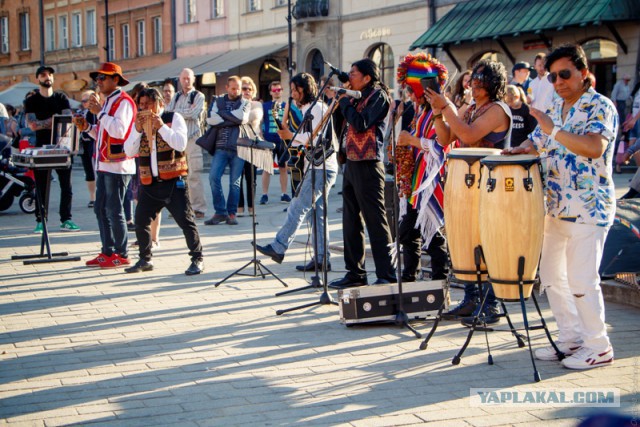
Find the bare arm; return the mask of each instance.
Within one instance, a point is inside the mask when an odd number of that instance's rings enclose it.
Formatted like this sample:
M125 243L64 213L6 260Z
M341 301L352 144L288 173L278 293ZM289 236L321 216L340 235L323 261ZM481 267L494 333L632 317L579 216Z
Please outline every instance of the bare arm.
M37 120L35 113L27 113L26 117L26 121L29 128L35 131L39 130L48 129L52 129L52 118L41 120Z

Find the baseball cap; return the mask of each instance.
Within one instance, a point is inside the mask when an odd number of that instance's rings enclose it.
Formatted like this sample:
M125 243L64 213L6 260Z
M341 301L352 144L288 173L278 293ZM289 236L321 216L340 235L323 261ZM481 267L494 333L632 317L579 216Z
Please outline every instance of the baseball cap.
M532 68L528 62L519 62L515 64L512 70L512 73L518 70L523 69L527 69L531 71L534 69Z
M48 66L41 66L36 70L35 77L36 75L36 79L42 72L47 71L51 74L54 74L55 72L53 68Z

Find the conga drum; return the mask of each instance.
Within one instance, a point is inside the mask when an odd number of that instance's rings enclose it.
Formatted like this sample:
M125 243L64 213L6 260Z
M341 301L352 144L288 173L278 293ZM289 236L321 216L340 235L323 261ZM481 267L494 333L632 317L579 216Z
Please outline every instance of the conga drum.
M480 240L491 283L496 297L506 301L519 301L519 280L523 281L523 297L528 298L531 294L539 263L543 239L544 215L543 187L541 180L538 157L529 155L515 155L513 156L489 156L481 160L483 184L480 188L480 203L479 216ZM522 267L520 257L524 260Z
M500 149L484 148L460 148L451 150L448 156L448 164L447 175L444 190L444 211L445 229L452 267L452 272L457 279L463 282L477 282L475 255L476 248L480 246L480 238L478 220L481 177L480 160L487 156L500 154ZM485 263L481 259L480 270L485 272L480 279L487 280Z

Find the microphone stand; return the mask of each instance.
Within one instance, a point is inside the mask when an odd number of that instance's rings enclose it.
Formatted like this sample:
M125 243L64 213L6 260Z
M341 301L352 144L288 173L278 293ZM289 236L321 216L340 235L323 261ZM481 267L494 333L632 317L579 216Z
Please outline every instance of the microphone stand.
M323 237L324 246L323 263L322 267L323 271L323 278L321 279L318 272L317 251L318 236L317 235L317 227L316 202L312 200L313 223L314 241L314 253L316 257L316 261L314 264L314 271L315 275L311 277L311 284L303 287L276 293L275 296L280 296L308 289L316 289L323 288L325 292L329 295L327 291L327 265L328 261L326 256L327 248L326 236L327 232L327 213L326 174L326 165L323 161L323 177L324 181L323 188L323 198L325 210L323 219L325 227L325 232ZM310 113L314 105L316 105L332 76L337 73L332 70L327 79L319 91L317 96L313 101L305 114L303 122L296 131L291 140L292 142L299 132L306 120L312 120L313 118ZM310 166L305 173L296 190L294 197L297 197L303 182L307 179L307 175L311 170L312 190L315 189L315 165L312 161ZM318 133L318 138L325 134L329 119L324 127ZM316 154L317 145L312 148L312 154ZM331 297L327 296L329 300L323 304L331 304ZM324 158L324 144L320 144L322 147ZM293 310L296 308L284 311L284 312ZM277 314L283 314L278 311Z
M322 292L318 301L286 309L276 311L277 316L288 312L319 305L339 305L332 298L328 290L328 274L327 270L328 264L328 243L327 239L328 229L328 200L326 163L327 159L324 141L327 127L330 122L330 116L318 133L316 143L311 149L311 164L304 176L311 171L312 187L312 191L315 191L316 185L316 168L314 160L321 149L323 178L322 189L322 198L324 210L324 214L322 218L323 224L323 235L319 236L318 231L317 201L312 197L313 228L314 238L314 249L315 259L314 266L315 274L310 285L300 288L282 292L275 295L278 296L306 289L322 287ZM323 238L322 271L322 278L320 278L319 271L319 265L317 261L319 238ZM328 78L319 93L315 101L317 102L329 80ZM326 114L332 114L333 109L329 108ZM333 131L330 136L333 144Z
M396 110L394 110L389 124L393 127L390 133L390 141L392 148L392 161L394 181L394 195L393 199L394 203L394 221L395 243L397 258L397 267L396 272L398 288L397 313L394 321L396 325L409 329L417 338L423 337L417 330L410 325L408 316L403 307L403 293L402 274L403 258L399 240L399 197L398 186L397 167L396 152L397 146L396 142L395 123Z

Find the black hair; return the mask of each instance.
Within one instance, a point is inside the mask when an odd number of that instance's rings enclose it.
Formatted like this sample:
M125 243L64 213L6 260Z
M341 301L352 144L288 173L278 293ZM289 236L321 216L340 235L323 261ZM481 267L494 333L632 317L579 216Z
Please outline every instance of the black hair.
M143 89L138 93L137 100L138 100L143 97L147 97L152 103L159 102L164 105L164 100L163 96L158 89L151 87L147 87Z
M143 82L138 82L128 93L137 105L140 94L144 89L145 89L149 87L147 83Z
M371 80L369 84L373 86L377 86L383 89L389 96L390 92L388 87L381 81L379 68L374 61L369 58L364 58L357 61L351 65L354 66L365 76L369 76Z
M480 74L482 75L483 87L487 92L491 101L503 101L506 92L507 76L506 69L502 63L493 61L489 59L482 59L474 66L472 75ZM482 72L477 71L482 68Z
M302 106L311 103L317 96L318 92L318 88L313 75L303 72L296 75L291 79L290 83L299 88L303 89L303 97L301 101Z
M588 63L586 55L581 46L576 44L563 44L557 48L550 54L546 57L545 68L548 72L553 63L562 58L568 58L580 72L586 68L588 72ZM585 90L592 86L592 82L591 78L588 74L583 81L583 87Z
M177 86L173 78L167 78L163 81L162 86L163 87L168 84L172 85L175 91L177 88Z

